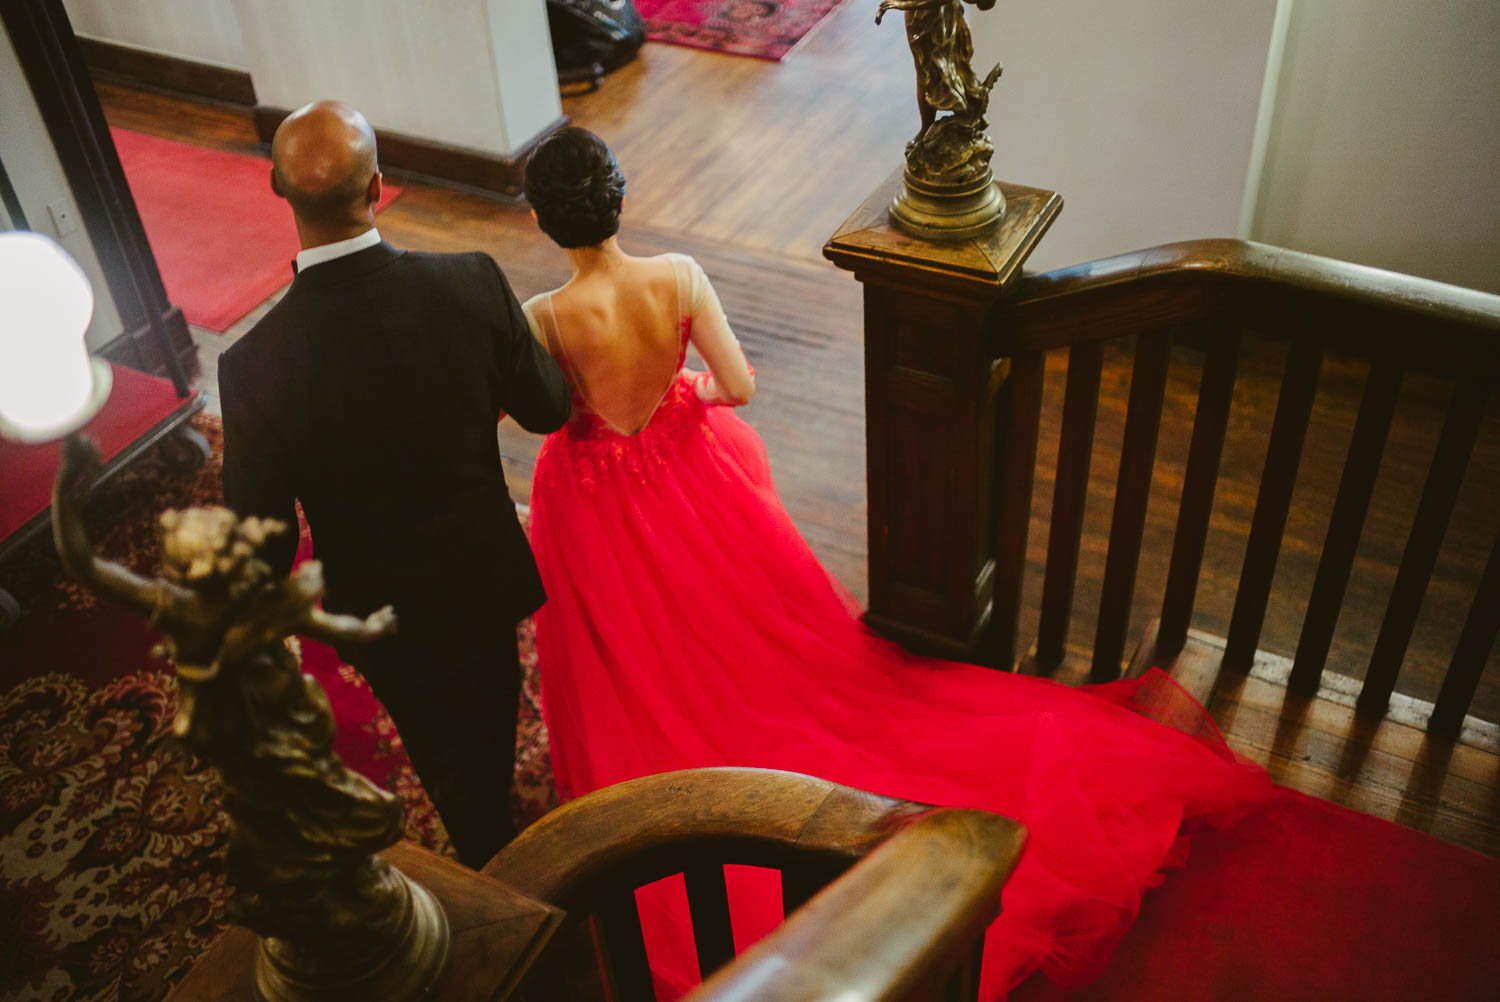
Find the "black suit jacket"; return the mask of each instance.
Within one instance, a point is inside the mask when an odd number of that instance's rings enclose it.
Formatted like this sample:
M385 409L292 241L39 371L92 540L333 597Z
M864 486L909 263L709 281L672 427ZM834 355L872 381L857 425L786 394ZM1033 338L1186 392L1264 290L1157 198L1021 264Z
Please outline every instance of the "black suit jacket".
M516 297L495 263L484 253L436 254L402 252L384 243L301 271L282 300L219 360L219 380L224 432L224 491L226 504L240 514L279 517L293 528L271 551L277 573L289 571L296 550L294 501L301 500L326 577L326 609L363 615L387 603L395 605L401 634L428 643L453 639L469 646L491 642L541 605L546 596L506 487L495 430L502 410L536 433L559 429L569 415L569 395L562 372L533 339Z

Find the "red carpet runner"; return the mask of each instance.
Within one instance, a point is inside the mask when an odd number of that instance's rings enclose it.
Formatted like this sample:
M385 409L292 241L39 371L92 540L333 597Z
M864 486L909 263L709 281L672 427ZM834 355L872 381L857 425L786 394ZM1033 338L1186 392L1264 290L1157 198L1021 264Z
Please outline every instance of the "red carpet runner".
M292 279L291 263L300 247L288 204L270 191L269 160L212 150L118 129L110 130L171 302L181 308L188 322L222 332ZM387 186L378 207L383 209L401 190Z
M805 36L840 4L843 0L636 0L636 8L647 23L648 40L779 61Z

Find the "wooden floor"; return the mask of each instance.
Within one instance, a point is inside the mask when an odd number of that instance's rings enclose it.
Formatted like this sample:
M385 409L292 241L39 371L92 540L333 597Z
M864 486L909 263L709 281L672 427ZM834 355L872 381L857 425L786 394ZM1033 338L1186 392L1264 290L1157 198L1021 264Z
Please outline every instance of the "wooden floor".
M758 373L760 392L743 414L764 436L784 503L822 560L861 599L867 594L861 296L857 283L819 258L823 242L891 169L915 125L910 62L900 30L872 25L875 0L851 0L781 65L651 44L637 61L609 76L600 92L563 102L572 121L600 132L618 149L629 183L622 240L633 253L679 250L696 256L710 275ZM1500 856L1500 760L1491 748L1443 746L1398 723L1363 728L1338 703L1286 705L1284 690L1255 677L1209 693L1216 718L1235 748L1269 766L1280 781ZM378 220L382 233L396 245L425 250L484 249L497 258L522 298L558 285L569 274L565 256L536 231L524 206L505 200L404 180L405 192ZM1325 477L1345 445L1361 375L1336 361L1326 366L1298 493L1263 646L1271 656L1292 654L1331 498ZM1272 346L1242 362L1224 481L1216 508L1195 627L1223 635L1275 397L1277 350ZM1396 472L1384 478L1359 567L1369 575L1339 630L1333 665L1356 677L1379 620L1404 534L1380 527L1409 513L1440 422L1443 393L1414 383L1405 394L1414 408L1392 435ZM1500 492L1500 456L1493 449L1475 456L1478 486L1466 490L1401 688L1421 698L1446 662L1442 634L1467 612L1452 596L1477 577ZM1069 660L1058 676L1074 682L1088 659L1129 379L1129 359L1119 353L1106 364ZM1157 612L1180 476L1199 373L1191 356L1175 357L1131 629L1138 634ZM100 94L112 125L228 150L260 153L246 110L101 84ZM1030 538L1028 604L1032 632L1045 545L1064 358L1048 359L1046 409ZM508 475L517 500L527 499L537 439L506 423L500 437ZM222 335L196 329L205 387L213 396L217 355L268 309L275 296ZM1500 718L1500 687L1494 658L1474 707L1491 720ZM1496 442L1496 410L1492 409L1484 441Z

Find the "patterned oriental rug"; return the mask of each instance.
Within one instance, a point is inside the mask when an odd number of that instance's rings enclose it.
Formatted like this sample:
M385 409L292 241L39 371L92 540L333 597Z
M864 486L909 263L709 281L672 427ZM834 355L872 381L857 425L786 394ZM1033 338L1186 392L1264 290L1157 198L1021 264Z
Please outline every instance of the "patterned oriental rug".
M6 588L20 599L26 612L17 626L0 634L0 1000L155 1002L163 997L221 932L229 890L220 865L228 829L215 774L169 735L176 700L173 670L149 653L159 637L144 621L84 591L61 572L47 537L0 568ZM337 751L345 763L404 799L408 838L450 854L449 840L388 716L359 674L319 643L301 641L304 669L324 685L338 721ZM88 509L91 532L101 553L144 574L156 572L156 514L167 508L219 503L220 490L218 420L201 414L193 423L214 445L214 458L196 474L174 475L158 455L144 457L95 492ZM513 812L522 827L556 804L546 739L539 715L534 642L528 620L520 632L524 681Z
M818 24L840 5L843 0L636 0L636 8L647 24L647 36L649 40L732 54L775 60L781 60Z

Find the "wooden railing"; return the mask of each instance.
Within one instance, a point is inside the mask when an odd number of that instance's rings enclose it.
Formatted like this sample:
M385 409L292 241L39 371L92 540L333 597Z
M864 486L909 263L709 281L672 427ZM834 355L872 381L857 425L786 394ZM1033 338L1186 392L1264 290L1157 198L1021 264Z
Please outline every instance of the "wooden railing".
M942 809L865 793L802 775L764 770L727 768L690 770L642 778L584 796L541 818L485 867L484 874L565 911L573 927L590 918L610 999L654 999L655 994L634 892L645 885L680 872L685 882L699 966L706 976L735 960L724 865L747 864L780 869L787 924L699 990L694 999L769 997L792 999L899 999L926 985L949 985L952 998L972 998L978 982L978 950L985 928L999 910L1001 888L1019 859L1025 835L1019 823L986 812ZM533 979L530 995L561 999L570 996L568 966L579 967L579 957L562 955L571 940L565 933Z
M745 999L774 999L790 1002L879 1002L916 998L973 999L977 994L983 934L995 916L1000 889L1017 862L1024 834L1020 826L998 816L977 811L945 810L931 812L905 827L787 919L786 923L717 973L688 997L689 1002L727 1002Z
M1286 341L1283 370L1224 646L1223 668L1247 671L1260 641L1324 356L1365 360L1368 368L1288 683L1299 692L1317 691L1351 574L1404 378L1411 372L1439 378L1453 389L1359 694L1357 707L1367 716L1386 713L1500 369L1500 297L1244 241L1212 240L1172 244L1018 280L989 314L987 352L1007 375L998 410L990 661L1012 667L1021 648L1022 598L1047 353L1066 350L1068 361L1033 663L1044 670L1061 661L1072 612L1105 348L1134 343L1121 450L1093 641L1091 679L1118 678L1124 660L1172 347L1184 346L1201 360L1201 375L1151 662L1171 661L1188 639L1242 347L1250 337ZM1489 554L1428 724L1436 732L1455 734L1463 722L1500 624L1500 518L1487 526Z

